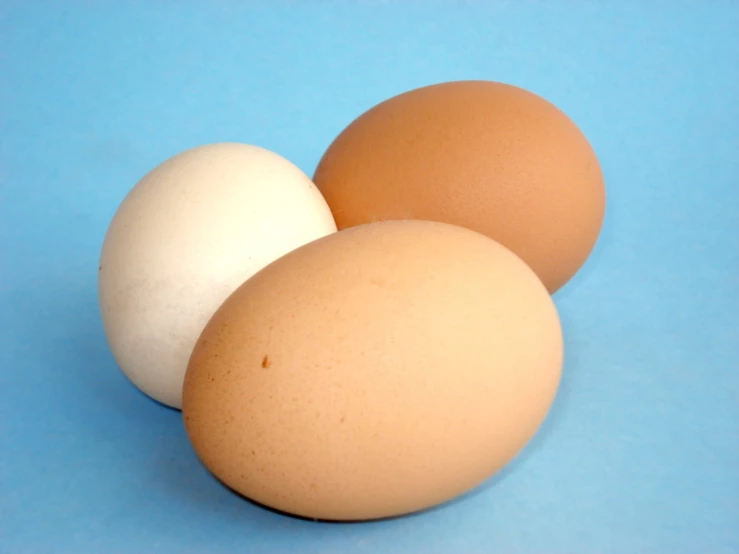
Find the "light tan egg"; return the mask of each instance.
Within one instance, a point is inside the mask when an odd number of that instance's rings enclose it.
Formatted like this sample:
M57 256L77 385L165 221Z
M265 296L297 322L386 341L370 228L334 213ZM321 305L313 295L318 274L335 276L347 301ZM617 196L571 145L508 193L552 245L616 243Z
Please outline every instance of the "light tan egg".
M195 346L184 381L183 412L187 433L200 459L225 484L259 503L296 515L329 520L372 519L408 513L440 504L479 485L507 464L537 432L556 394L563 360L563 344L557 311L544 285L523 261L498 243L478 233L453 225L424 221L391 221L359 226L314 241L274 261L237 289L212 317Z

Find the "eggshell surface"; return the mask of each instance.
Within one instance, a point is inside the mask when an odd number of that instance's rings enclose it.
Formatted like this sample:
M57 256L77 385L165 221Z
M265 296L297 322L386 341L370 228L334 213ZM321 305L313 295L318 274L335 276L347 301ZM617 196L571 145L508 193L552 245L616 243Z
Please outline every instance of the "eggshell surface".
M518 87L489 81L458 81L432 85L400 94L373 107L351 123L330 145L315 171L314 180L334 212L339 230L372 221L399 219L424 219L456 224L482 233L505 245L528 263L552 293L562 287L586 261L599 235L605 212L605 187L598 159L588 140L568 116L544 98Z
M158 401L176 408L181 407L182 386L189 356L205 324L226 297L258 270L292 249L336 231L334 220L324 199L308 177L297 167L279 155L256 146L234 143L217 143L190 149L167 160L142 178L124 199L114 216L105 237L99 267L99 297L104 327L113 355L123 371L138 388Z
M273 262L237 289L215 313L200 337L189 362L183 394L183 415L187 433L199 458L224 484L260 503L295 515L328 520L362 520L398 515L428 508L472 489L508 463L536 433L556 395L563 359L562 335L557 312L548 292L530 268L508 249L478 233L452 225L423 221L389 221L359 226L314 241Z

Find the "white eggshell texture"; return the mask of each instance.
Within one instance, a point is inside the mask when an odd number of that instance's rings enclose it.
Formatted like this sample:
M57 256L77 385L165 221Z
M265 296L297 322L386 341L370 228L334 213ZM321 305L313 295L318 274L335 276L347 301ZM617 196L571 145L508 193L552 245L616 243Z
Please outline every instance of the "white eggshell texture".
M131 381L146 394L167 405L180 409L184 375L191 352L203 328L222 302L240 285L263 267L299 246L336 231L334 219L323 197L309 178L295 165L273 152L254 146L235 143L219 143L197 147L170 158L149 173L131 190L118 209L105 236L99 271L99 297L104 327L113 354L118 364Z

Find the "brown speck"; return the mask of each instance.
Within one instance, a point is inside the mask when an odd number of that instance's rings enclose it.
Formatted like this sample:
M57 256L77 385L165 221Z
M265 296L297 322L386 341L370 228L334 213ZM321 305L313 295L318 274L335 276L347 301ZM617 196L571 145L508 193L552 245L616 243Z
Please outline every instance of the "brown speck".
M380 277L374 277L370 279L370 283L378 287L382 288L386 286L386 281Z
M99 269L100 272L102 270L102 266L100 264Z
M345 422L345 417L341 417L340 422L343 423Z
M263 359L261 364L262 368L269 368L271 365L271 361L268 355L265 355Z

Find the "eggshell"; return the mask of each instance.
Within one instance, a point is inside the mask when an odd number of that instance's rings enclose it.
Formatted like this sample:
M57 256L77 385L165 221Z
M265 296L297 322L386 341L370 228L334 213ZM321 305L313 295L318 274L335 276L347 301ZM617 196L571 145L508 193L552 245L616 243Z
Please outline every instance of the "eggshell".
M108 229L102 250L99 272L99 297L105 331L114 356L123 371L137 387L160 402L177 408L181 406L182 383L190 354L204 326L224 299L255 272L292 249L336 231L334 220L321 194L301 170L277 154L255 146L233 143L218 143L190 149L166 161L147 174L128 194L118 209Z
M548 292L530 268L507 249L480 234L448 224L422 221L390 221L360 226L314 241L273 262L236 290L209 321L193 352L186 375L183 399L184 422L193 447L206 466L229 487L262 504L305 517L333 520L372 519L412 512L441 503L475 487L509 462L538 430L555 396L561 374L563 343L557 312Z
M452 223L481 232L510 248L533 268L551 292L558 290L575 274L588 257L599 235L605 211L605 188L598 160L586 137L568 117L551 103L531 92L507 84L485 81L459 81L432 85L400 94L375 106L351 123L331 144L316 169L314 180L333 210L339 229L379 220L415 218Z

